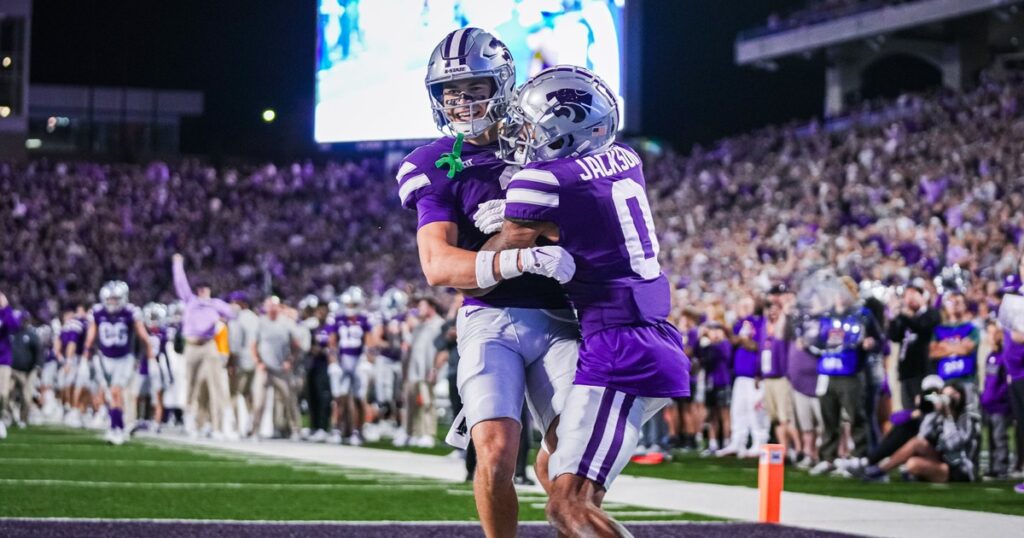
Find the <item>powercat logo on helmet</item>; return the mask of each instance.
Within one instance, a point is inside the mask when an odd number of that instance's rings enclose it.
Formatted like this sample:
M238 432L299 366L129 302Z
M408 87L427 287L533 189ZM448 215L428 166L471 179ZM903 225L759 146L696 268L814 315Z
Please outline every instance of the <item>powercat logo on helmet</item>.
M590 93L571 88L564 88L546 94L547 102L555 101L556 103L552 110L552 114L557 117L567 117L572 123L581 123L587 118L587 109L591 107L593 101L593 97Z

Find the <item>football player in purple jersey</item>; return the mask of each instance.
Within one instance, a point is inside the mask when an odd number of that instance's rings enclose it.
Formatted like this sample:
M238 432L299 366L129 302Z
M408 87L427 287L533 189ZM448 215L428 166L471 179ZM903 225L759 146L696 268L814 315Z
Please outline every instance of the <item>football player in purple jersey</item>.
M345 437L349 444L358 446L362 444L361 432L365 415L365 403L367 388L367 380L357 372L364 353L372 347L373 332L367 317L359 312L365 300L362 289L352 286L341 295L342 312L336 318L332 326L333 332L328 339L329 360L328 371L332 395L335 399L334 420L337 430L332 436L331 441L336 444L341 443L341 436Z
M575 274L564 286L581 322L582 338L574 383L557 426L557 445L550 457L548 472L552 483L547 518L562 536L629 536L628 532L599 507L605 493L632 456L639 440L642 425L674 398L690 396L690 362L684 352L681 334L667 319L670 312L670 286L657 260L659 247L639 156L630 147L614 142L619 119L617 95L595 74L576 66L555 66L534 76L514 93L500 137L503 157L525 166L511 178L503 204L504 221L500 234L485 246L501 251L501 275L511 278L529 267L521 255L519 264L504 261L511 247L525 247L542 238L555 241L574 259ZM497 224L489 219L476 219L483 230L493 230ZM541 262L542 252L532 262Z
M134 305L128 302L128 285L121 281L106 282L100 291L101 303L94 306L90 314L83 351L87 355L93 344L97 343L98 354L97 359L101 375L101 384L108 389L109 429L105 439L112 444L119 445L125 441L123 413L124 405L124 391L134 374L135 360L133 353L135 337L145 350L147 360L153 360L154 356L143 321L141 311Z
M496 253L479 251L490 236L474 227L473 217L486 202L504 198L504 189L515 170L496 156L498 127L515 81L515 67L509 49L491 34L476 28L463 28L448 34L432 52L427 69L426 83L436 125L446 135L413 151L403 160L397 173L398 193L403 207L418 212L417 241L422 268L429 285L474 290L457 315L460 359L457 385L465 406L449 437L451 442L463 448L471 435L479 457L473 488L483 531L489 536L514 536L517 526L518 504L513 483L521 426L520 421L524 392L536 424L545 432L551 432L572 379L577 351L578 325L558 283L548 277L557 275L567 281L571 261L559 247L541 246L507 252L505 256L513 266L518 258L527 259L526 270L503 276ZM537 464L543 469L548 456L543 450Z

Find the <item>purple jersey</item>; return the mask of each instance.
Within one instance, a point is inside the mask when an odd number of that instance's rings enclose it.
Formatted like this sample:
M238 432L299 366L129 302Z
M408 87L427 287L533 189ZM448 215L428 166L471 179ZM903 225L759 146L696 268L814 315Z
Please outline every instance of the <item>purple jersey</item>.
M150 347L153 351L156 361L165 360L161 355L165 355L165 347L168 340L168 336L166 330L161 328L154 332L150 331L148 337ZM150 375L149 368L149 360L141 360L139 367L139 375Z
M452 179L447 178L446 170L436 168L435 163L443 154L451 151L455 139L446 136L419 148L406 157L398 170L399 195L403 207L417 210L419 227L435 222L454 222L458 231L456 246L464 250L478 251L490 237L477 229L472 218L481 203L504 198L504 189L514 169L496 157L497 145L479 146L464 144L462 155L464 169ZM557 309L568 308L564 292L555 281L536 275L529 274L512 280L502 282L483 297L466 297L464 305Z
M979 331L971 322L952 325L939 325L935 330L935 342L971 339L975 342L975 350L966 355L958 356L949 356L940 358L935 366L938 375L944 380L950 380L960 378L969 378L974 377L977 367L977 346L979 338Z
M736 377L758 377L762 374L761 357L761 351L763 347L765 331L764 320L761 316L750 316L736 322L733 327L733 334L752 339L757 345L756 349L747 349L741 345L737 345L734 352L733 365L733 370ZM751 332L747 334L743 332L749 329L744 329L745 326L749 326Z
M62 353L66 354L70 345L74 343L76 347L75 354L82 354L83 350L85 331L85 325L79 318L72 318L63 324L59 336L60 344Z
M363 315L351 316L353 317L344 316L337 318L333 326L333 328L338 336L338 343L339 353L342 355L358 357L363 353L364 349L365 336L371 332L371 327L367 318Z
M111 313L102 305L95 305L90 314L90 321L96 325L96 338L98 349L103 356L114 359L127 357L132 354L134 341L135 327L136 322L141 320L141 313L136 306L129 304L124 307Z
M402 354L402 347L405 340L404 325L406 318L406 314L402 313L396 315L385 322L383 329L383 340L380 355L394 361L401 360Z
M604 152L580 158L531 163L513 176L506 194L505 218L552 222L559 227L559 244L572 255L576 265L575 277L565 287L579 316L583 337L576 378L578 384L608 387L638 396L655 397L688 396L690 364L683 350L682 340L677 329L666 321L670 306L669 284L657 260L659 246L645 189L645 182L639 157L627 146L616 144Z

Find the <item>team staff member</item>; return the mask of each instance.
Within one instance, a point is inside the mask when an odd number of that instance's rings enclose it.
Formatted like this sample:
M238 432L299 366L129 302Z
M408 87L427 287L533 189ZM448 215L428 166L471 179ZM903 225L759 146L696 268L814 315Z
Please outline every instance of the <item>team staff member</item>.
M211 288L206 285L198 285L195 294L188 282L184 268L184 257L180 254L174 254L172 267L175 289L184 306L182 329L186 344L184 354L186 363L187 409L187 421L195 421L201 415L208 415L214 432L218 435L223 434L222 425L223 414L227 405L227 397L219 380L220 370L225 366L214 339L219 321L235 319L235 312L228 303L211 297ZM207 386L209 407L201 409L200 389L204 382Z

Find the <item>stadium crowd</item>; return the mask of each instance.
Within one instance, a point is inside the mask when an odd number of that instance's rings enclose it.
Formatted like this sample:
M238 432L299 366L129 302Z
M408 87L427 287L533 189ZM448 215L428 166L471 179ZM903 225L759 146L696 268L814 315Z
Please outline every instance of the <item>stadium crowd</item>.
M912 0L811 0L803 8L784 14L775 13L769 16L764 27L744 33L742 37L754 37L776 33L830 21L839 18L858 14L890 6L907 3Z
M1008 454L1008 426L1024 423L1024 332L996 317L1005 295L1020 295L1024 188L1020 73L989 72L974 91L904 96L893 102L868 104L848 117L823 123L766 128L681 155L649 146L643 155L664 267L675 286L675 316L694 366L694 397L679 401L648 426L640 459L680 449L724 457L754 455L771 437L788 446L793 462L815 474L834 473L884 481L894 469L921 480L950 481L1022 475L1024 428L1017 428L1017 454ZM400 210L387 161L371 159L317 168L309 164L217 169L198 164L136 166L45 162L0 166L0 225L0 251L16 254L0 258L0 409L17 425L38 418L104 425L102 372L67 344L93 323L85 311L103 280L116 277L131 283L131 298L151 302L137 316L156 339L155 362L142 359L131 392L143 396L127 423L181 423L189 433L229 437L279 435L308 440L359 443L385 435L398 444L433 445L436 417L459 403L444 381L456 356L450 313L458 306L457 294L426 288L419 271L412 215ZM201 328L180 325L191 303L216 311ZM991 429L989 447L980 447L982 424ZM214 307L211 291L232 304ZM306 430L297 421L303 410L311 416ZM128 294L112 303L127 309Z

